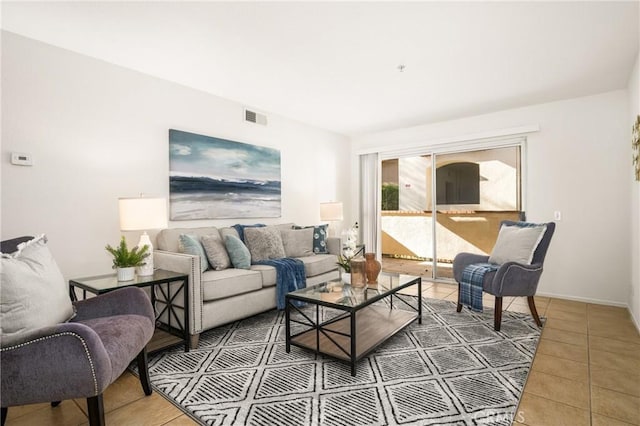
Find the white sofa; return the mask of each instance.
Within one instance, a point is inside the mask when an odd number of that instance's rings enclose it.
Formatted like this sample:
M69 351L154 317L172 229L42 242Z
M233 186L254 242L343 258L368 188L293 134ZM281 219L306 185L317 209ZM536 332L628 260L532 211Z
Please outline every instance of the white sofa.
M214 233L239 236L236 230L232 227L216 229L215 227L203 227L199 228L178 228L166 229L157 234L154 252L154 267L189 274L189 322L188 326L191 348L198 348L199 334L203 331L266 311L276 307L276 270L272 266L251 264L250 269L237 269L232 267L221 270L207 270L201 273L201 257L196 255L179 253L179 239L181 234L189 234L199 238ZM304 263L307 286L339 278L339 273L336 261L341 249L340 238L330 238L326 240L329 253L298 257ZM293 224L272 225L280 230L291 229ZM176 304L182 305L183 297L180 293L174 300ZM183 321L183 316L179 315L178 321ZM165 322L166 318L160 316L160 320Z

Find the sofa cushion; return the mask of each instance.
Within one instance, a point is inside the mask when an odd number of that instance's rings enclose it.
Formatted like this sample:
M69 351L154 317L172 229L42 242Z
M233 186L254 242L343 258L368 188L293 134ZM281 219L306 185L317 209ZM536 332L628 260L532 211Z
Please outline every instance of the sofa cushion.
M194 235L188 234L180 234L179 239L178 252L192 255L200 257L201 269L201 273L209 269L209 265L206 253L198 237Z
M234 268L245 269L249 269L251 265L251 257L250 253L248 249L245 245L239 238L232 235L226 235L224 239L226 248L232 264Z
M293 226L293 229L302 229L311 228L314 230L313 235L313 252L316 254L324 254L328 253L327 242L327 223L322 225L312 226Z
M68 285L46 244L47 240L44 234L28 242L20 244L16 252L2 255L0 273L0 308L2 319L0 326L0 342L2 347L9 346L21 340L31 332L43 327L55 325L69 320L74 314L74 309L69 297Z
M251 254L251 263L257 263L265 260L282 258L286 257L280 232L276 227L270 226L264 227L256 227L254 228L248 227L244 229L245 238L245 242Z
M314 255L313 248L313 240L314 228L306 228L304 229L286 229L281 231L282 240L286 256L289 257L302 257Z
M203 300L208 301L220 299L262 289L262 274L258 271L253 271L245 269L231 268L225 270L217 271L210 270L203 273L202 278Z
M311 277L325 273L337 269L337 256L329 254L322 254L318 255L298 258L304 263L305 269L305 273L307 277Z
M500 228L497 240L489 259L489 263L502 264L508 262L515 262L523 264L531 264L535 250L542 239L546 230L546 224L532 226L508 226L504 225Z
M182 234L189 234L201 238L202 236L211 234L217 231L216 227L208 226L210 227L188 228L170 228L161 230L156 237L156 242L154 246L156 249L173 252L178 252L179 244L179 236Z
M222 270L231 267L231 262L224 243L217 229L214 233L201 237L201 242L211 266L214 270Z
M252 265L251 270L260 272L262 276L262 287L270 287L276 285L277 277L276 269L272 266L266 265Z

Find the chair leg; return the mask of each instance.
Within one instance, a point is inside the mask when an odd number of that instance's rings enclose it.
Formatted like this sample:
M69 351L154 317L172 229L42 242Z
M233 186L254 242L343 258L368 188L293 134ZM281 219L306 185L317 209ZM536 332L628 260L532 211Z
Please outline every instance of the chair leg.
M89 418L89 426L105 426L104 411L103 398L102 394L93 397L87 398L87 402Z
M151 395L152 389L150 383L150 379L149 375L148 366L147 350L145 346L142 350L137 357L137 363L138 371L140 379L145 395Z
M1 426L4 426L8 413L8 407L1 407Z
M458 284L458 298L456 311L459 312L461 312L462 308L462 305L460 301L460 284Z
M56 407L60 405L61 401L52 401L51 403L51 407Z
M502 310L502 297L500 296L496 296L495 299L494 320L494 327L495 331L500 331L501 324Z
M542 323L537 312L537 310L535 306L534 296L528 296L527 298L529 307L532 315L536 323L539 327L542 327Z

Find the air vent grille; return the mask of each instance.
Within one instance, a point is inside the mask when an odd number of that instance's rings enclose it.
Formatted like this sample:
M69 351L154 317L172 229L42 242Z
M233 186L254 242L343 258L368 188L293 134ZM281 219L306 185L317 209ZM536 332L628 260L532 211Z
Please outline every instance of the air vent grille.
M253 111L246 109L245 110L245 121L266 126L267 124L267 116L263 114Z

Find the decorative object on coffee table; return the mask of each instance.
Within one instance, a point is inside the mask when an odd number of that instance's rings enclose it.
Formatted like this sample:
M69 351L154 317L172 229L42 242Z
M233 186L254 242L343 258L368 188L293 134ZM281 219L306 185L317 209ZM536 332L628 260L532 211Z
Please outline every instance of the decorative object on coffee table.
M365 253L365 268L367 280L367 284L373 284L377 283L377 279L379 274L381 270L381 264L375 257L375 253Z
M113 264L112 268L117 270L118 277L118 281L129 281L134 279L135 271L135 267L141 266L145 264L145 260L149 257L148 246L144 245L142 248L136 247L130 250L128 248L125 237L122 236L119 245L115 248L107 244L105 248L113 257Z
M365 259L359 257L351 259L350 264L350 273L351 285L354 290L359 290L363 289L366 285L365 263Z

